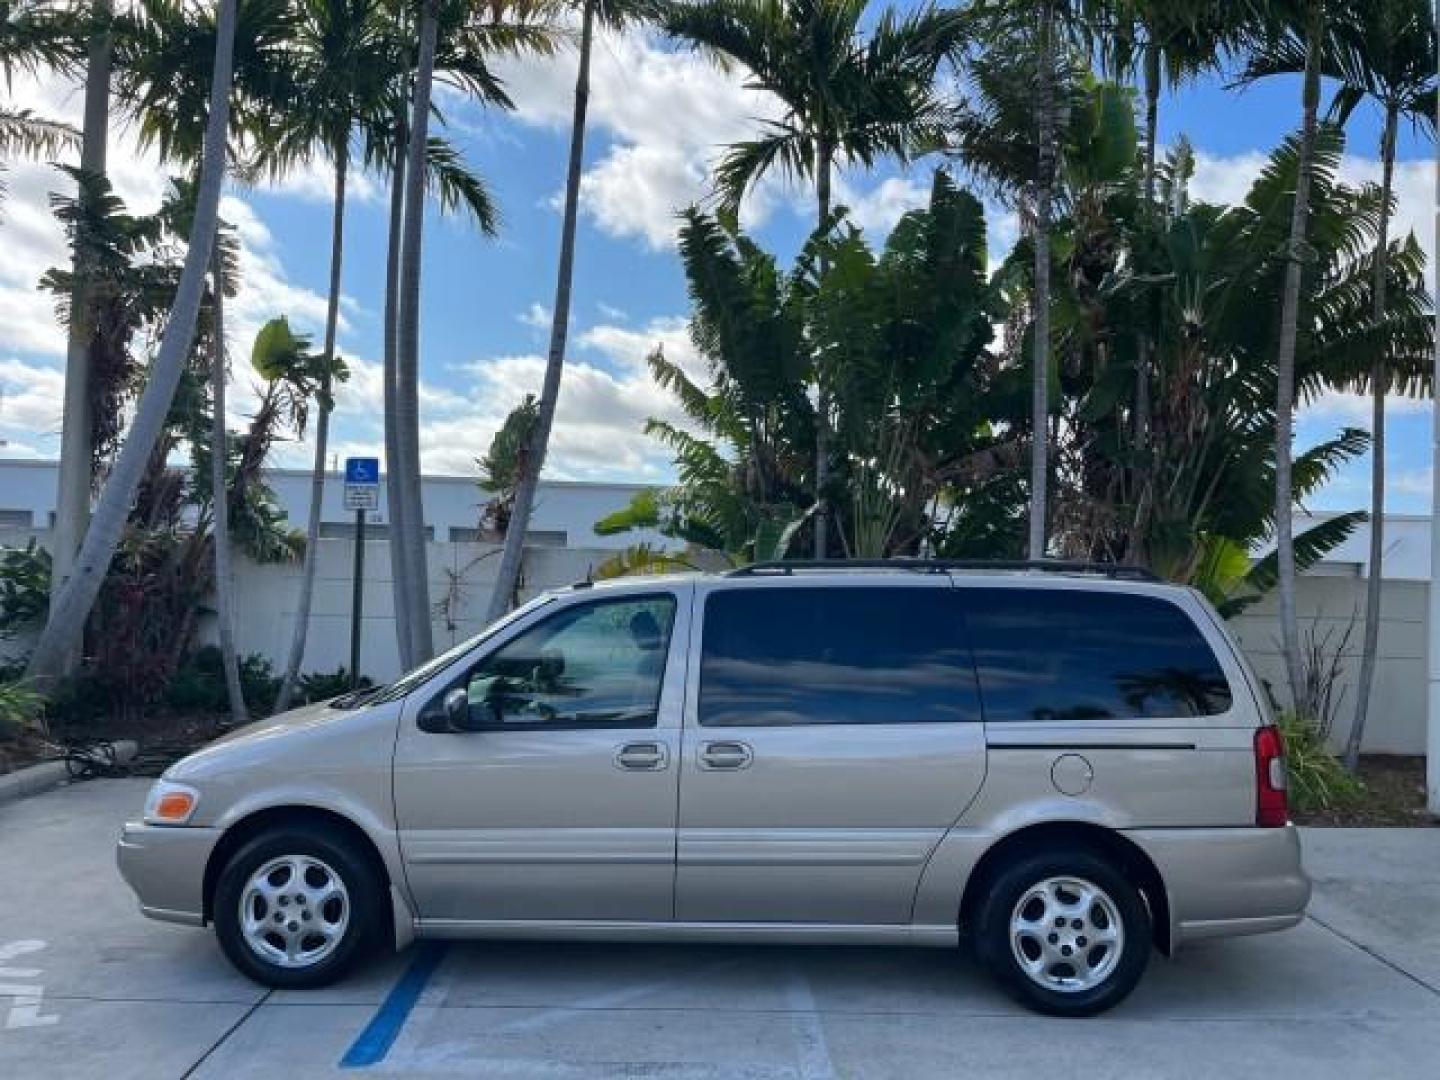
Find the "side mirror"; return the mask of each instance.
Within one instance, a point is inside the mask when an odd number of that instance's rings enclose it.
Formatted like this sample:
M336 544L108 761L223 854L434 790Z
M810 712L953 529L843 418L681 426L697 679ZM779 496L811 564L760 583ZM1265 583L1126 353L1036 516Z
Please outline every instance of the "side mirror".
M468 730L470 726L468 689L460 687L451 690L445 694L442 703L442 709L447 726L450 731L459 732Z
M467 688L457 687L447 692L437 706L433 704L425 709L417 719L417 727L428 733L462 733L485 729L496 717L494 707L488 703L473 707L470 704Z

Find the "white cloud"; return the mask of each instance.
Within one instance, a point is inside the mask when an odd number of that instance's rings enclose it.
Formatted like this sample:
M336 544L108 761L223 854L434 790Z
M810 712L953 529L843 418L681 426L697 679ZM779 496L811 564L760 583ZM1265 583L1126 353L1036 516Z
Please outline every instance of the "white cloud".
M857 187L855 177L848 175L838 177L835 184L834 202L848 207L850 220L863 230L878 238L887 235L904 213L928 205L930 192L928 172L917 177L907 174L888 177L867 191Z
M602 323L578 334L566 364L545 471L554 478L670 481L671 454L642 431L646 420L654 415L685 424L672 396L652 381L645 361L657 346L694 376L703 378L703 364L690 341L685 319L662 317L636 329ZM521 354L472 360L457 367L464 380L463 392L422 382L420 390L422 414L421 449L423 469L428 473L470 474L509 411L526 395L539 392L546 362L539 354ZM352 378L337 394L332 453L372 452L382 442L381 407L383 392L379 365L364 360L351 362ZM301 466L308 464L314 451L308 444L290 443L276 450L278 464Z
M58 452L63 402L64 375L60 368L46 363L30 363L16 358L0 359L0 438L5 456L34 456L39 453L50 457Z
M517 320L527 326L537 330L545 330L551 327L553 319L553 313L549 307L538 302L532 302L526 310L517 315Z
M638 239L651 249L662 250L674 245L677 211L708 198L712 163L728 144L754 136L762 119L778 116L778 103L767 93L748 87L740 69L724 70L697 53L667 46L656 33L602 33L597 37L592 64L589 131L592 142L608 138L610 145L582 177L582 212L608 235ZM576 55L571 50L552 58L523 58L498 64L523 122L560 131L568 130L572 117ZM762 184L762 190L746 202L741 217L749 224L760 224L776 205L772 189Z

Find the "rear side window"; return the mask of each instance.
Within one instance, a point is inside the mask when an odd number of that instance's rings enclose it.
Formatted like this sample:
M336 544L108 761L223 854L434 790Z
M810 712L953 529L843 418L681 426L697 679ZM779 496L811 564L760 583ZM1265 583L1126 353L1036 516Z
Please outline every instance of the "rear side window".
M699 694L699 722L705 726L849 724L893 724L980 720L977 690L954 592L948 588L847 588L761 588L718 591L709 595L705 608Z
M1223 672L1208 643L1181 609L1166 600L1137 595L1071 590L966 588L960 590L985 706L986 722L1006 722L1151 717L1192 717L1224 713L1231 706L1231 692Z

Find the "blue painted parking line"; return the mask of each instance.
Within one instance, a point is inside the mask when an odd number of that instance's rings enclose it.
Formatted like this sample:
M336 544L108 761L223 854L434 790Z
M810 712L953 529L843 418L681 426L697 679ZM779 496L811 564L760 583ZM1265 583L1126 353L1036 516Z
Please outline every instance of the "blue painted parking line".
M365 1028L351 1045L340 1062L341 1068L363 1068L382 1062L397 1039L425 987L445 955L446 945L439 942L421 942L416 949L416 955Z

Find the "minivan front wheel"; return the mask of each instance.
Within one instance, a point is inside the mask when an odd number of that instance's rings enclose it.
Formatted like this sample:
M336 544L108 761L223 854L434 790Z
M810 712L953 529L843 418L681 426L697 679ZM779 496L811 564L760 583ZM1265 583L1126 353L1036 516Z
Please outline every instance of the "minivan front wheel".
M1093 1015L1114 1006L1131 992L1145 969L1152 944L1150 916L1141 892L1104 858L1086 851L1063 854L1032 853L1002 868L992 880L977 911L976 950L1005 988L1025 1005L1047 1014L1067 1016Z
M268 986L291 988L322 986L337 979L353 961L364 944L372 938L378 915L376 899L381 893L372 868L344 839L322 828L296 826L265 832L242 846L225 866L216 884L213 914L218 939L230 962L253 979Z

